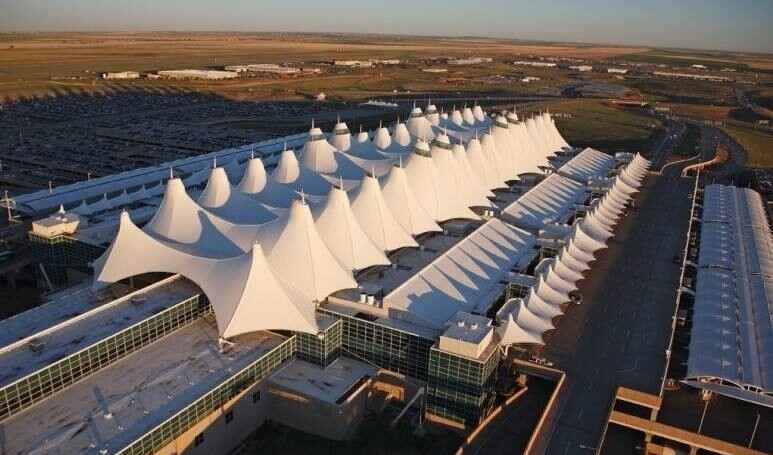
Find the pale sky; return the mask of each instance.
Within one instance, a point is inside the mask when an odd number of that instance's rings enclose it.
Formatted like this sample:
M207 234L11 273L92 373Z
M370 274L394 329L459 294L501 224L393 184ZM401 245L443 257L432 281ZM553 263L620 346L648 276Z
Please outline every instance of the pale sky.
M650 46L752 51L773 53L773 0L651 0L647 1L567 0L544 1L494 0L485 2L448 0L391 0L374 2L369 0L254 0L250 1L228 0L0 0L0 31L138 31L157 30L182 31L274 31L378 33L456 36L461 35L557 41L645 45Z

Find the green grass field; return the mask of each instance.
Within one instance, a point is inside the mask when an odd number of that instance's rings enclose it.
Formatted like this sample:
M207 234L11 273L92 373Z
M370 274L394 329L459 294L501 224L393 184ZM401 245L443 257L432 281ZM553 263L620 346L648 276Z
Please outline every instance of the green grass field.
M745 148L748 154L746 163L746 167L773 168L773 135L762 130L749 128L736 125L723 127L723 130L732 137Z
M562 134L569 143L576 146L589 146L607 152L617 152L621 151L636 152L646 150L652 142L662 131L662 126L659 121L644 114L604 103L596 100L576 100L550 105L550 111L556 113L566 113L571 114L573 118L556 118L557 125Z

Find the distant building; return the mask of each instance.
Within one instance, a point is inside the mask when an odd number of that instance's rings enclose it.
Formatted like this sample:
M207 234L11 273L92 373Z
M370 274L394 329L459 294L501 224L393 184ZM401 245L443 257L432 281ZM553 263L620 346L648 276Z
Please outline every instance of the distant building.
M424 72L431 73L444 73L448 71L447 69L443 68L426 68L421 70Z
M121 72L110 72L102 73L102 79L110 80L119 79L138 79L140 76L139 72L133 71L125 71Z
M569 69L581 72L588 72L593 70L593 67L589 65L572 65L574 66L569 66Z
M248 64L246 65L231 65L224 68L225 70L239 73L248 72L256 72L278 74L296 74L302 72L298 68L283 66L276 64Z
M374 64L387 65L398 65L402 62L401 61L400 59L370 59L369 61Z
M517 66L530 66L537 67L554 68L558 64L550 62L534 61L516 61L512 63Z
M181 70L166 70L158 71L157 74L162 77L172 79L194 79L217 80L237 78L238 77L238 73L234 71L208 70L190 69L185 69Z
M622 68L608 68L607 71L608 73L617 74L626 74L630 71L628 69Z
M718 76L703 74L682 73L672 72L654 71L652 74L656 76L676 78L685 78L698 80L702 80L714 82L729 82L730 78L722 76Z
M539 81L540 79L539 77L529 76L528 76L521 79L521 82L528 83L536 81Z
M335 60L333 64L336 66L355 67L360 68L368 68L373 66L373 62L369 61L355 60Z
M488 57L471 57L469 58L457 59L451 60L447 63L454 65L474 65L484 63L489 63L493 61L493 59Z

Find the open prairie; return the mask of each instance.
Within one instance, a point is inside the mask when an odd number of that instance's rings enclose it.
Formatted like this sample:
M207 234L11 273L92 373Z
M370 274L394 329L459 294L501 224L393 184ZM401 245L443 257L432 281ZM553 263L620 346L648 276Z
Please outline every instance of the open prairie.
M512 59L541 56L568 57L586 59L600 59L646 52L646 48L618 46L577 45L556 43L525 43L508 40L418 37L284 34L156 33L63 33L59 34L0 34L0 99L57 94L62 91L109 91L109 85L97 79L98 74L109 71L147 71L188 68L216 68L231 64L285 62L306 62L318 60L379 58L420 59L438 56L486 56L498 59ZM212 89L217 91L234 92L273 84L286 85L291 82L264 80L196 83L176 82L177 85L187 85L194 89ZM337 81L337 75L324 74L314 78L316 87L321 81L350 84L352 80ZM407 80L417 80L415 67ZM386 79L399 79L399 75L387 75ZM353 76L354 82L361 82L357 76ZM393 86L386 84L385 89L392 90Z

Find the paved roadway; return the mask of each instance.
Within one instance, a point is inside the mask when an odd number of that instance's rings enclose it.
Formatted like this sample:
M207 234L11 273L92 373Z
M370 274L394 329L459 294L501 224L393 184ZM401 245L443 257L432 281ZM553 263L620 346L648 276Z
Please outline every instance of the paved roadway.
M665 361L665 355L679 274L679 266L673 262L673 257L681 252L688 225L692 179L653 175L649 176L638 202L640 209L632 212L619 226L609 248L599 253L588 278L579 284L585 303L569 310L566 315L557 320L557 330L549 335L544 355L567 373L567 389L560 404L558 423L553 432L547 454L588 454L599 442L616 388L622 385L658 394Z
M658 145L648 154L647 158L652 161L652 169L655 170L660 169L667 161L674 147L680 144L681 136L685 131L685 125L682 123L676 123L668 122L666 130L666 134Z

